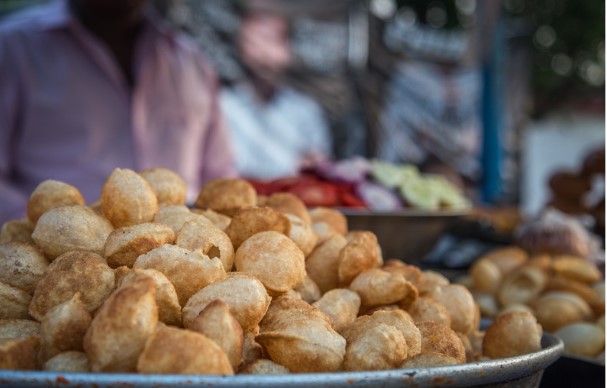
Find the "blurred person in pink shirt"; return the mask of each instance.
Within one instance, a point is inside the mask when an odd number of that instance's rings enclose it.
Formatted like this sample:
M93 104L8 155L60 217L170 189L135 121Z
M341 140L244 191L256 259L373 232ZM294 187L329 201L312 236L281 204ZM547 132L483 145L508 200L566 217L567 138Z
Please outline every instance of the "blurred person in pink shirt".
M148 8L145 0L58 0L11 16L0 24L0 223L23 215L29 195L44 179L56 179L78 187L88 202L98 200L103 182L115 167L139 170L150 167L166 167L175 171L188 182L188 200L192 201L203 183L211 178L235 176L236 170L228 133L219 109L217 80L213 71L192 42L183 35L167 27Z

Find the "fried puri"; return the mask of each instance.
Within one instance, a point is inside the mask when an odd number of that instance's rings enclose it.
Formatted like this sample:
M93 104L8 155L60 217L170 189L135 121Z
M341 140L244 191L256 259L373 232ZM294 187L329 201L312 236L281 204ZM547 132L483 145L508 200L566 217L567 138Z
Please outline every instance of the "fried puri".
M174 243L175 235L172 229L167 225L152 223L143 223L138 225L127 226L116 229L109 235L104 247L104 255L110 267L115 268L122 266L132 267L137 257L163 245Z
M102 188L100 200L101 210L104 215L116 228L148 222L152 222L158 210L158 201L155 193L150 185L143 177L132 170L116 168L106 180Z
M159 325L149 338L137 362L137 369L138 373L163 374L194 374L217 375L232 375L234 372L224 351L214 342L202 334L192 331L167 326Z
M208 286L202 289L192 296L182 310L184 326L187 328L191 326L200 313L207 305L216 300L221 300L229 306L230 310L245 332L249 331L256 327L264 316L270 303L271 299L262 283L254 277L239 273L231 273L228 278Z
M62 255L52 262L36 286L28 312L37 320L41 320L50 309L72 298L76 293L80 291L81 300L91 313L98 309L114 289L115 282L114 273L102 257L94 253L74 251Z
M255 206L257 202L257 195L253 186L248 182L242 179L216 179L207 183L201 190L195 203L195 207L203 209L210 209L226 215L231 216L239 209L248 207Z
M259 232L246 240L237 250L235 256L235 266L237 271L249 274L256 277L264 284L270 295L287 292L303 281L306 275L304 254L291 239L280 233L273 231Z
M28 219L35 225L42 214L52 208L65 205L85 205L85 201L81 193L76 187L60 181L48 179L42 182L36 187L30 196L27 205L27 211Z
M106 240L113 229L112 224L105 218L96 214L93 210L83 205L67 205L53 208L44 213L38 220L32 236L33 240L45 253L47 257L51 260L69 251L84 251L96 253L102 256Z
M223 265L225 271L231 271L234 260L234 248L230 239L226 233L212 224L208 224L207 220L195 219L185 223L177 235L176 241L176 245L189 250L201 250L201 252L211 258L219 258Z
M164 168L149 168L140 172L140 175L148 182L156 196L159 204L185 205L187 189L187 184L181 177L171 170Z
M9 242L11 243L0 244L0 281L12 286L23 290L32 295L37 284L48 266L48 261L40 249L32 244L21 242Z
M92 372L135 372L137 368L137 361L144 348L148 339L155 331L158 320L158 311L155 300L156 286L151 278L137 279L122 286L111 294L95 316L84 338L84 350L91 364Z
M225 279L227 275L219 258L210 258L199 251L191 251L175 246L166 244L147 253L137 258L133 267L135 269L154 269L163 273L171 282L174 286L179 299L180 305L184 306L191 296L200 290L209 285Z

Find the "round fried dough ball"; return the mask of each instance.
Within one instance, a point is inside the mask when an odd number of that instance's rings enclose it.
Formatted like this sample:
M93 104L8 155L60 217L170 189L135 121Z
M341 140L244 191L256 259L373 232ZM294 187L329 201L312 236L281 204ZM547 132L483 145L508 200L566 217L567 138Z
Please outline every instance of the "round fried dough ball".
M210 220L216 227L225 232L227 228L231 222L231 218L223 214L214 211L210 209L197 209L192 209L192 213L196 214L201 215Z
M531 266L523 266L510 272L503 280L497 292L497 298L503 306L515 303L529 304L535 300L542 293L548 282L548 277L544 271L537 267Z
M338 269L341 258L340 253L342 249L347 243L346 238L339 234L334 234L325 241L319 244L307 258L305 264L307 273L318 286L322 294L339 286Z
M307 303L311 304L317 301L321 298L321 294L320 290L314 281L307 275L302 282L295 286L293 290L300 294L302 300L306 301Z
M181 177L171 170L164 168L149 168L140 172L140 175L149 183L157 198L159 204L163 204L184 205L186 200L187 186L186 182Z
M143 177L132 170L128 169L120 169L116 168L111 174L104 183L101 193L101 209L105 217L110 220L115 227L120 227L134 225L146 222L152 222L158 210L158 201L155 193L150 185Z
M254 277L245 274L232 272L227 279L208 286L202 289L192 296L182 310L184 326L187 328L191 326L199 314L207 305L216 300L222 300L230 307L230 311L237 320L245 332L253 330L259 323L264 316L270 303L271 299L262 283Z
M406 310L411 316L416 324L423 321L432 321L451 328L451 317L447 308L440 303L429 297L420 297Z
M92 318L86 307L80 299L80 293L76 293L71 299L54 307L43 317L40 328L41 334L41 341L40 360L43 362L60 353L67 351L83 351L83 338L91 323Z
M234 375L233 370L225 353L216 343L202 334L192 331L166 326L159 326L148 341L137 363L137 369L138 373L169 374L198 374L221 375Z
M34 244L35 243L31 236L33 232L34 228L33 224L28 220L13 220L5 222L2 226L0 230L0 244L11 242L22 242Z
M345 236L348 231L348 225L346 217L340 212L334 209L323 207L317 207L309 211L309 214L311 219L312 227L319 237L319 244L325 241L335 234Z
M483 355L495 359L509 357L526 354L540 350L541 348L542 327L538 324L536 319L530 312L513 312L499 315L487 329L482 343Z
M229 306L224 302L220 300L215 300L205 307L191 325L189 329L195 331L204 335L216 343L225 353L228 358L233 369L237 370L242 361L243 345L244 338L242 329L239 323L229 311Z
M71 205L52 208L43 214L39 219L32 235L33 240L45 253L48 259L52 260L64 253L77 250L91 252L102 255L106 241L113 228L108 220L98 215L88 207L81 205Z
M318 240L318 236L311 227L310 224L306 223L299 218L295 216L290 214L286 214L289 220L291 225L290 229L289 236L296 244L302 251L306 257L312 252L315 247Z
M306 278L305 259L303 253L292 240L280 233L272 231L268 231L255 234L244 242L237 250L235 256L235 266L237 271L249 274L258 278L264 285L270 294L284 293L292 289Z
M477 261L471 268L470 272L473 288L478 291L490 293L494 293L498 288L502 278L502 273L497 265L489 260L486 259Z
M209 225L213 223L202 215L194 213L187 207L183 205L163 205L160 206L157 214L154 219L154 223L164 224L169 226L171 226L176 236L186 222L194 220L199 220L200 222L204 222L208 221Z
M202 209L210 209L226 215L231 216L239 209L256 205L257 201L257 195L253 186L245 180L241 179L216 179L207 183L201 190L195 203L195 206Z
M205 220L196 219L185 223L177 235L176 241L176 245L189 250L201 250L201 252L211 258L219 258L223 265L225 271L231 271L234 260L234 248L230 239L227 234L212 224L210 224Z
M155 301L156 286L151 278L141 278L125 284L111 294L95 316L84 338L84 350L91 364L92 372L135 372L139 356L143 351L147 340L155 331L158 320L158 311Z
M158 309L158 320L168 325L181 326L182 322L181 315L181 306L174 286L162 272L154 269L131 269L124 266L115 269L116 284L117 288L127 283L140 278L151 278L154 282L156 286L156 302Z
M381 250L376 236L373 232L367 231L355 231L350 233L346 236L347 242L346 246L340 251L339 257L338 274L339 282L342 287L348 286L357 275L364 271L374 268L380 267L383 263L383 259L381 255Z
M30 319L30 315L28 313L28 307L30 304L32 298L29 294L22 290L4 283L0 281L0 319Z
M339 331L346 326L353 322L357 317L361 304L361 300L358 294L352 290L344 289L334 289L324 294L318 301L312 305L316 307L327 316L334 330Z
M554 271L558 274L566 278L589 284L595 283L601 280L601 273L595 264L573 256L559 256L554 259L553 264Z
M72 298L75 293L80 292L82 302L86 305L88 312L93 312L101 305L114 289L115 282L114 273L102 257L94 253L87 252L73 251L59 257L51 263L37 285L28 312L36 319L40 321L50 309Z
M575 294L568 292L553 291L545 294L533 304L534 311L538 321L542 325L543 329L549 332L553 332L569 324L588 319L592 316L592 311L586 302L581 298Z
M350 285L350 289L356 292L360 297L363 306L375 306L392 304L404 299L407 294L408 290L406 286L407 280L402 276L398 274L393 274L382 270L378 268L374 268L363 272L356 276Z
M279 192L270 195L262 199L258 198L258 206L266 206L283 213L295 216L306 224L311 225L311 218L303 201L298 197L291 193L285 192Z
M36 321L29 320L25 319L0 319L0 338L16 338L25 339L32 336L40 338L40 324Z
M422 338L421 353L436 353L456 359L460 363L466 363L466 354L464 346L460 338L451 328L432 321L424 321L416 324L420 332Z
M47 268L49 263L44 255L39 248L29 243L17 242L10 242L12 243L0 244L0 281L23 290L31 294L33 293L38 282Z
M154 269L163 273L170 281L174 286L179 299L180 305L184 306L188 301L192 295L209 285L225 279L227 275L224 269L221 261L217 258L210 258L199 251L190 251L174 245L166 244L158 248L152 250L145 254L138 257L133 266L134 269Z
M87 356L83 352L75 351L68 351L56 355L44 363L43 370L48 371L59 372L86 373L92 371Z
M565 349L565 353L585 357L595 357L601 353L604 349L605 343L605 336L604 329L595 324L583 322L579 322L563 327L554 333L555 335L563 340Z
M239 371L240 374L270 375L279 374L287 374L291 372L283 366L276 363L270 360L264 359L259 359L244 365Z
M395 327L384 324L380 324L366 331L364 336L361 336L348 343L345 354L343 367L345 371L384 370L397 368L407 357L407 345L403 334Z
M464 287L460 285L448 285L434 289L428 296L446 307L452 320L451 327L454 331L460 332L466 334L475 328L475 317L476 309L473 297L469 291Z
M528 260L528 255L522 248L512 246L514 247L497 248L484 255L480 260L488 260L497 266L503 275L506 275L523 264Z
M135 225L123 227L116 229L109 235L104 247L104 256L107 260L109 267L116 268L122 266L132 267L136 260L139 256L163 245L174 243L175 235L172 229L167 225L152 223L143 223Z
M6 339L0 339L0 370L32 370L36 369L36 356L39 345L39 339L35 337L30 337L25 339L16 338Z
M291 224L288 217L282 213L267 207L249 207L237 211L234 215L230 224L226 230L227 235L230 237L235 249L238 249L243 242L252 236L258 233L268 231L275 231L287 236L290 234Z
M52 208L65 205L85 205L85 201L81 193L76 187L60 181L54 180L45 180L39 184L30 196L27 206L27 212L29 220L35 224L43 213Z

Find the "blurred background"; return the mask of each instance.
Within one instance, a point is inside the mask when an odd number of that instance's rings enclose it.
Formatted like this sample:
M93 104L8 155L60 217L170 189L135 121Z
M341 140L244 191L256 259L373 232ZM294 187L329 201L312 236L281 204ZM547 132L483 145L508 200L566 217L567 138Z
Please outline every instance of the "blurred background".
M518 204L528 213L538 212L551 198L547 180L557 171L575 169L586 155L604 144L604 2L597 0L578 2L571 0L397 0L340 0L328 3L320 0L251 1L254 7L289 18L290 47L292 57L285 82L315 99L321 106L330 129L334 159L358 156L419 164L437 158L451 165L471 185L474 198L488 204ZM214 65L224 85L231 85L247 77L236 43L246 1L234 0L156 0L152 3L164 19L192 35ZM18 10L46 2L42 0L0 0L0 19ZM421 131L435 133L422 150L409 150L397 141L416 140ZM455 149L448 149L451 142L459 143Z

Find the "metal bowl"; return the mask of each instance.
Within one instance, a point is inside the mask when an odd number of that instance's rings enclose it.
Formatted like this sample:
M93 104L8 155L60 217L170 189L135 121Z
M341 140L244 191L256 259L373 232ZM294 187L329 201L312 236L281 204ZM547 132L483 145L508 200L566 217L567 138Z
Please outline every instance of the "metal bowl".
M375 233L382 248L383 255L385 259L394 258L405 259L413 261L420 260L430 252L440 237L449 227L469 213L469 210L453 211L444 210L438 211L429 211L413 209L408 209L396 212L373 212L362 210L340 209L347 219L350 230L368 230Z
M448 386L452 387L471 386L510 387L537 387L542 377L544 369L557 360L563 352L563 342L555 336L545 333L542 338L542 350L526 355L502 359L431 368L376 371L274 375L247 375L225 376L183 375L161 375L73 373L10 371L0 371L0 386L38 387L45 386L111 387L116 386L158 387L183 385L190 386L195 385L215 387L236 387L241 388L254 386L269 387L389 387L416 386Z

